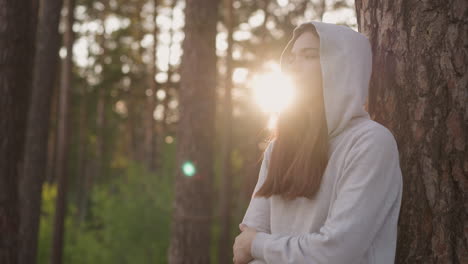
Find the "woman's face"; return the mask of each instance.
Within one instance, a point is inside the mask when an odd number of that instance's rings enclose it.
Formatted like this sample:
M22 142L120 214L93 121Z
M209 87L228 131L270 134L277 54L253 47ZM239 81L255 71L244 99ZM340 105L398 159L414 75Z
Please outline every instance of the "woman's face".
M298 99L301 100L305 99L311 107L316 106L323 101L322 79L319 48L320 48L320 43L319 38L315 36L312 32L306 31L299 36L294 43L292 48L285 61L288 74L292 77L298 90Z

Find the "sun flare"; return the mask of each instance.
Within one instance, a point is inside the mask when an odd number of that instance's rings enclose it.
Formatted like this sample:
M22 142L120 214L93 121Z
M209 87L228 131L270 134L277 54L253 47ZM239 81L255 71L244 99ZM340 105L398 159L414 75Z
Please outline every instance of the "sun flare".
M252 84L255 100L262 110L263 111L269 114L278 113L282 111L292 103L295 95L294 90L293 83L289 77L281 72L277 67L272 67L271 71L259 74L253 77Z

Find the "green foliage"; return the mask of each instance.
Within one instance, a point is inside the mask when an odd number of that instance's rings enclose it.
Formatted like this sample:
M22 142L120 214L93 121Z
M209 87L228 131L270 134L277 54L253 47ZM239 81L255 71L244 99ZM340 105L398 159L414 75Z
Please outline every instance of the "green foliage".
M52 184L44 183L42 193L42 198L41 219L39 229L38 259L38 263L49 263L50 250L50 246L52 242L52 234L53 220L55 205L55 199L57 195L57 189L55 184L51 185Z
M114 179L105 185L98 185L93 189L90 201L89 215L81 225L76 222L75 210L74 205L70 204L66 222L66 227L64 255L64 263L76 264L83 263L166 263L169 239L172 193L172 179L148 172L144 167L137 163L127 161L128 165L123 176ZM51 240L51 232L56 186L45 185L43 195L43 213L41 221L39 263L48 263Z

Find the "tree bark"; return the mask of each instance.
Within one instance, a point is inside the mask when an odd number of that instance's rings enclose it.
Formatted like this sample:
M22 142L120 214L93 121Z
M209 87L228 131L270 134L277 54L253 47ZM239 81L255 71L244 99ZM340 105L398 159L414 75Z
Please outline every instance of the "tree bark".
M180 117L177 130L177 153L176 158L177 170L175 181L175 196L169 255L169 263L210 263L210 234L212 219L212 194L213 168L213 145L215 123L216 79L216 48L215 44L218 7L218 0L187 0L185 10L185 37L183 43L183 53L181 67L181 84L179 96L180 104ZM191 176L187 176L182 172L183 164L189 161L193 163L197 172Z
M86 91L83 91L80 99L79 108L79 127L78 138L78 156L77 160L79 164L76 182L77 182L77 201L76 228L77 228L82 224L86 217L87 213L88 195L90 188L90 182L92 175L89 171L89 159L88 155L89 144L87 139L87 135L89 132L87 124L88 99L86 95Z
M66 17L66 29L64 35L64 43L66 47L67 53L63 63L60 91L59 116L58 121L57 140L58 148L57 146L56 170L55 174L58 182L58 194L56 200L56 205L54 221L51 260L51 264L58 264L62 263L63 253L63 247L66 211L68 182L68 165L69 129L69 106L71 87L73 47L74 37L72 27L74 20L74 10L75 0L65 0L67 12Z
M22 174L20 186L20 202L21 218L20 229L21 235L20 246L19 263L26 264L31 264L36 263L38 236L38 232L40 216L42 185L45 178L47 158L47 147L49 127L50 108L52 93L56 78L56 69L58 62L58 53L60 42L60 36L58 30L62 0L53 0L49 1L43 1L43 5L40 10L41 11L37 37L37 47L34 65L34 72L32 94L29 112L24 161L24 170Z
M38 6L37 1L28 1L20 0L16 1L0 0L0 135L0 263L10 264L18 263L18 257L20 241L20 213L19 182L26 138L27 117L32 87L34 54L35 54L35 40Z
M356 0L356 6L359 29L369 37L373 50L373 74L370 82L369 109L372 118L388 127L396 137L399 146L401 165L404 177L403 198L398 230L397 263L468 263L468 247L467 186L468 164L467 147L468 125L468 49L468 3L462 0L446 1L369 1Z
M56 78L55 84L53 86L52 98L51 99L50 116L48 142L48 151L46 169L46 177L45 182L52 184L51 183L55 182L55 170L57 147L57 131L56 127L58 114L59 94L60 86L60 78ZM61 75L62 70L61 59L56 68L57 76Z
M232 123L233 119L232 114L232 87L233 59L232 55L233 47L233 33L234 25L233 20L234 16L233 11L233 4L232 0L227 0L225 9L227 14L225 22L228 32L228 43L226 59L226 70L224 96L222 126L222 151L221 155L222 159L221 174L221 185L219 209L220 215L220 227L219 246L218 263L222 264L232 262L232 255L231 226L232 198L232 168L231 163L232 141Z

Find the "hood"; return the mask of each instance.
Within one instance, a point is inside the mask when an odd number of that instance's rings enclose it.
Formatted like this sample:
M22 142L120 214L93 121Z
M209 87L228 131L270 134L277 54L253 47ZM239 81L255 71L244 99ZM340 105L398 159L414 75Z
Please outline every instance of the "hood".
M324 101L329 139L333 138L342 132L350 121L355 118L364 118L371 119L364 107L368 93L370 77L372 72L372 52L370 43L367 37L360 33L350 28L345 26L315 21L310 21L315 27L320 39L320 60L322 72L322 78Z

